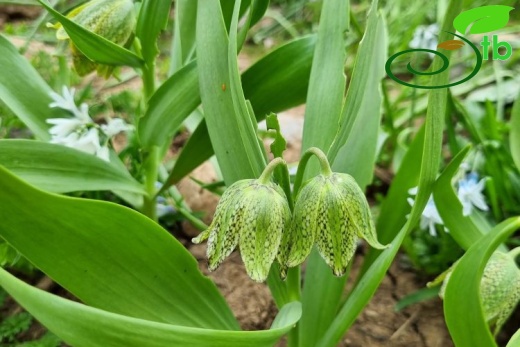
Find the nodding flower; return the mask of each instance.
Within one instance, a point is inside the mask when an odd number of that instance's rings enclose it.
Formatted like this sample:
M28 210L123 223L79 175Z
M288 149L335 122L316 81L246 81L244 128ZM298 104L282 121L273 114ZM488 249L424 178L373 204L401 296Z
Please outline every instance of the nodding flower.
M315 147L308 151L317 156L321 165L321 173L305 183L297 196L290 230L284 236L278 257L282 270L282 277L284 277L286 268L299 265L306 259L315 243L320 254L336 276L342 276L346 271L347 267L355 252L359 238L363 238L374 248L381 249L386 248L378 242L368 203L364 194L352 176L342 173L333 173L325 155Z
M285 162L280 159L275 159L267 167L259 179L248 179L235 182L224 193L218 204L214 218L209 228L193 239L193 243L200 243L208 239L207 257L210 271L215 270L232 251L239 245L242 258L249 277L258 282L262 282L266 280L271 266L276 257L283 233L287 229L291 219L291 214L288 202L284 192L279 186L269 180L274 167Z

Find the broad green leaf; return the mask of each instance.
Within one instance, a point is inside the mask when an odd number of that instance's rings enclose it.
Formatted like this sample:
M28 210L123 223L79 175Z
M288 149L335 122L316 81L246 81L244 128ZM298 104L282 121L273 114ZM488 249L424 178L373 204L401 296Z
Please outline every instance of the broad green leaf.
M142 54L147 65L151 65L155 64L155 57L159 54L159 50L157 46L157 42L160 32L166 29L170 12L171 0L143 0L138 18L136 30L136 36L140 39Z
M108 346L113 347L169 347L173 346L194 347L244 347L270 347L286 333L298 320L301 313L301 305L297 303L291 303L282 308L275 320L270 330L260 331L230 331L194 328L178 325L171 325L120 315L83 305L60 297L30 286L11 275L4 270L0 268L0 284L37 319L51 331L72 346L77 347Z
M0 140L0 164L29 183L43 190L58 193L78 191L117 190L145 194L144 189L141 184L132 178L126 169L104 161L93 155L60 145L30 140Z
M359 47L352 75L336 137L327 155L334 171L348 173L354 177L362 189L371 183L375 164L377 141L379 135L382 110L382 100L380 87L381 81L385 75L384 66L387 56L387 38L386 25L383 15L377 11L377 2L374 1L371 9L368 15L367 28Z
M511 118L510 125L511 129L510 136L510 147L512 156L517 168L520 170L520 95L515 102L511 114Z
M200 328L236 330L238 325L229 308L214 284L200 273L196 261L177 240L157 224L137 212L118 205L106 202L66 197L43 192L34 188L0 167L0 236L46 274L86 304L110 312L153 321Z
M55 109L51 109L49 105L52 101L50 94L52 90L32 66L5 37L0 35L0 65L2 68L2 73L0 73L0 98L27 126L34 134L38 138L42 140L47 140L51 138L48 132L49 125L45 123L45 119L63 116L63 111Z
M323 4L311 71L308 91L302 142L302 151L314 146L326 152L331 144L337 131L343 100L346 82L344 68L346 56L344 38L345 33L349 27L349 0L325 0ZM308 259L302 297L302 304L303 310L299 330L299 345L313 347L329 326L337 312L339 304L347 276L335 277L315 248ZM313 177L318 171L317 162L311 162L306 171L306 178Z
M141 67L143 63L142 59L130 51L92 32L70 20L52 8L46 0L37 0L56 20L60 22L74 44L84 55L93 61L103 64L110 65L126 65L134 67Z
M318 347L331 347L336 345L347 330L353 323L362 310L368 303L377 289L397 252L406 234L417 224L429 198L437 173L441 157L441 149L443 137L443 128L447 99L446 90L430 90L429 105L426 118L424 143L419 178L419 190L407 222L393 240L391 246L382 252L367 268L358 280L341 309L324 336L320 341ZM462 0L452 0L450 4L442 26L441 40L446 40L450 38L446 32L450 30L454 15L459 12L462 6ZM432 81L433 85L439 85L448 81L449 71L433 76ZM436 59L433 64L433 70L438 69L442 62Z
M234 60L230 61L230 49L228 50L229 43L220 7L217 1L201 1L198 5L197 32L197 58L201 99L212 145L225 181L228 186L234 182L241 179L258 177L265 165L265 160L259 148L255 133L238 80L237 71L230 71L230 67L237 65L236 48L232 55Z
M193 61L178 71L163 84L152 96L148 103L148 108L143 118L140 119L138 129L141 142L144 148L148 148L155 146L162 146L173 136L175 131L181 126L183 122L200 103L198 71L196 61Z
M472 24L468 34L479 34L486 33L500 29L506 26L509 20L509 12L514 9L513 7L501 5L488 5L474 8L460 13L454 20L453 24L456 30L463 34L466 34L468 27Z
M448 282L444 296L444 309L446 322L452 338L457 347L491 346L497 346L488 327L480 298L480 284L484 269L493 252L507 237L520 228L520 217L516 217L507 220L498 225L471 246L455 267Z
M291 42L277 49L257 62L242 75L242 84L245 96L251 103L258 120L264 119L267 113L281 111L302 104L305 100L315 40L315 36L309 36ZM202 122L197 128L184 147L169 177L165 186L175 184L214 154L209 137L206 122Z

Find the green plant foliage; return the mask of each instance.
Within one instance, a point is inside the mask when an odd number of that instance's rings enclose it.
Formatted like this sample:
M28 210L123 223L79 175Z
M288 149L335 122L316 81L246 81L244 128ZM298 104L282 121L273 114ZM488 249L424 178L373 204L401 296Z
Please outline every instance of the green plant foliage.
M487 324L480 297L480 285L485 266L494 251L506 238L520 227L520 218L511 218L498 225L472 245L458 263L449 279L444 296L444 307L447 325L456 346L461 347L482 345L489 346L497 346Z
M59 145L29 140L0 140L0 164L30 183L44 190L60 193L76 191L111 190L117 190L138 193L144 193L143 187L129 175L124 166L108 163L92 155Z
M11 343L16 341L16 336L20 333L28 330L32 323L32 318L30 314L26 312L22 312L2 319L0 323L0 342L5 343Z
M64 113L50 108L49 105L52 100L50 94L52 90L41 77L26 59L18 53L17 49L4 37L0 35L0 64L4 70L0 77L0 98L27 126L34 134L38 138L42 140L48 140L50 136L47 130L50 126L44 122L48 118L54 118Z
M88 30L54 10L46 0L38 0L39 3L46 8L53 17L60 22L74 44L86 57L95 62L107 65L127 65L137 67L141 67L143 63L142 59L130 51Z

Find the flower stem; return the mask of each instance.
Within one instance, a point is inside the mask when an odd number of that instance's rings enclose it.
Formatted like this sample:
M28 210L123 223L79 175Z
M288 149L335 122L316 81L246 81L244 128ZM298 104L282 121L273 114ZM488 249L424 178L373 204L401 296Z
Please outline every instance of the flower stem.
M319 149L315 147L311 147L304 153L300 160L294 184L293 197L297 196L303 180L305 170L309 160L313 155L316 156L320 164L321 172L324 176L328 176L332 175L332 171L330 165L326 156L324 152Z
M511 250L510 250L508 254L514 259L516 259L519 255L520 257L520 247L517 247L515 248Z
M268 164L258 179L259 182L263 184L267 184L269 181L276 167L280 165L286 165L286 161L281 158L275 158Z

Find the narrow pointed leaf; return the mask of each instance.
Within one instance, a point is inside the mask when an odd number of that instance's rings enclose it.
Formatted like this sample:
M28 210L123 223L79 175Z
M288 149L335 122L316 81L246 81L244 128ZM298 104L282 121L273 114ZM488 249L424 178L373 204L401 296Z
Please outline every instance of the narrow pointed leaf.
M447 325L456 347L491 346L497 346L490 331L484 314L480 296L480 285L485 266L492 254L501 243L505 241L507 237L520 228L520 217L516 217L507 220L498 225L472 245L460 260L452 273L444 295L444 309Z
M86 304L111 312L149 320L186 326L232 330L238 329L238 325L226 303L214 284L200 273L196 261L177 240L157 224L133 210L111 203L91 200L72 198L46 193L34 188L0 167L0 236L15 248L32 263Z
M211 141L225 180L228 185L240 179L258 177L266 163L262 153L258 148L258 143L247 109L243 108L245 101L239 84L230 70L231 64L237 64L235 49L233 61L229 61L228 43L229 43L219 3L214 1L206 0L201 0L198 4L197 33L197 49L200 92Z
M29 183L43 190L58 193L63 193L77 191L117 190L146 194L140 183L131 177L126 169L100 159L93 155L60 145L30 140L0 140L0 164Z
M230 331L195 328L154 322L116 314L83 305L34 288L10 275L4 270L0 268L0 284L37 319L51 331L73 347L111 346L116 347L169 347L173 346L194 347L244 347L270 347L286 333L298 320L301 313L300 303L292 303L283 307L273 323L271 330L259 331Z
M376 159L376 150L380 127L382 103L382 98L380 84L385 75L384 66L386 60L388 43L386 25L383 15L377 11L377 2L374 1L371 9L368 15L367 28L359 47L350 85L343 108L338 130L333 143L327 155L334 171L349 173L354 177L362 189L372 182L373 173Z
M162 146L169 139L173 136L175 131L181 126L183 122L193 111L200 103L198 71L196 61L193 61L178 71L163 84L153 95L148 103L148 108L143 118L140 119L138 130L143 147L148 148L155 146Z
M130 51L92 32L77 24L52 8L46 0L37 0L56 20L60 22L75 45L86 57L95 62L108 65L126 65L134 67L142 67L143 60Z
M144 59L148 65L155 64L154 59L159 54L159 50L157 46L157 42L160 32L166 29L170 12L170 9L172 2L171 0L144 0L142 3L136 29L136 36L140 39L142 50L142 54Z

